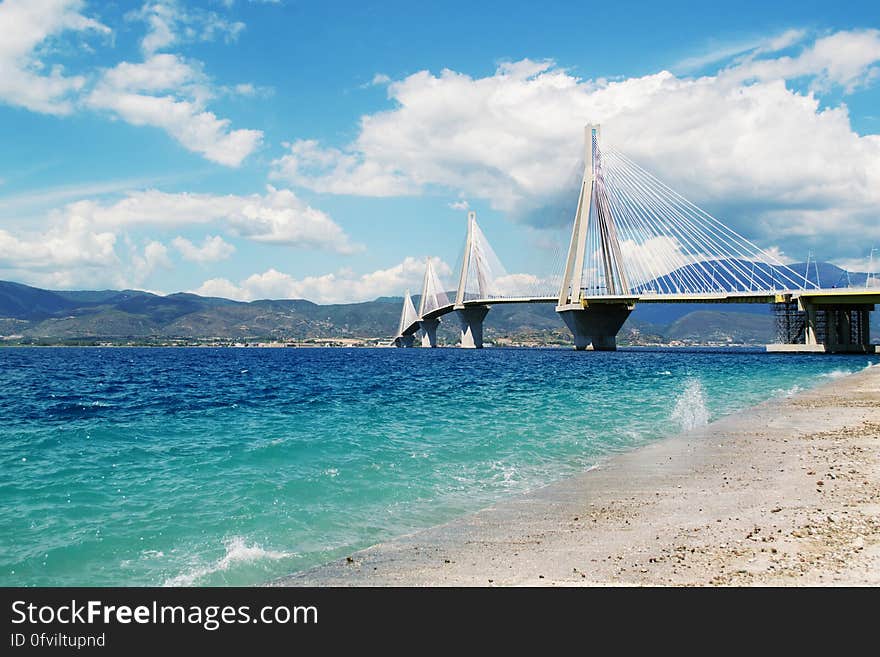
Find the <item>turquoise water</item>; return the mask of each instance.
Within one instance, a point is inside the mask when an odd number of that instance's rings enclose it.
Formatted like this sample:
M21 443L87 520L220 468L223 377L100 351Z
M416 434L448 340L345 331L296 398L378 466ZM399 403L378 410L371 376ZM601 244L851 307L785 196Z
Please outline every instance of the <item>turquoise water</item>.
M434 524L590 467L610 454L635 447L768 399L797 391L865 367L877 357L774 355L748 351L628 349L602 353L549 350L143 349L0 349L0 585L251 585L344 555L376 542Z

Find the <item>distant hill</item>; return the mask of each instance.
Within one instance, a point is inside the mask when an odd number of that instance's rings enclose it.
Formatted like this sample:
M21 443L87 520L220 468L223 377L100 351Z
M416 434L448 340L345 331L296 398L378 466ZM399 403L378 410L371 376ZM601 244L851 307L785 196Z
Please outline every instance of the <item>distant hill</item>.
M161 296L142 291L124 290L54 292L11 282L0 281L0 334L38 341L82 339L162 338L281 339L301 339L329 337L389 336L396 326L399 304L393 299L355 304L321 305L305 300L261 300L248 303L184 293Z
M764 315L742 312L723 312L715 310L698 310L689 313L669 325L664 331L664 335L668 340L725 342L740 343L767 343L772 341L774 332L774 318L768 313Z
M221 340L240 341L391 337L398 322L402 297L383 297L370 302L322 305L306 300L262 300L247 302L183 293L161 296L137 290L49 291L17 283L0 281L0 338L6 343L88 343L101 341L160 342L171 340ZM769 305L672 304L644 304L637 306L621 333L621 343L658 342L765 343L773 340L773 318ZM494 306L484 325L488 341L530 336L546 343L568 343L571 338L551 305L527 304ZM458 322L453 315L442 319L439 336L448 345L458 340ZM831 265L819 265L821 283L830 287L829 279L845 279L847 273ZM880 332L875 324L873 334Z

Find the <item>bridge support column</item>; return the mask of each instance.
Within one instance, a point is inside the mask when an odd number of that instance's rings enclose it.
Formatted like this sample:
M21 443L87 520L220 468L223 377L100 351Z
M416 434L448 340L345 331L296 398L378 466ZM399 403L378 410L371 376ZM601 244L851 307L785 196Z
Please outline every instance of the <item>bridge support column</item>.
M440 323L440 319L428 319L426 320L422 320L418 323L423 332L421 342L421 346L424 347L436 348L438 346L437 339L437 329Z
M857 334L859 339L859 343L861 344L870 346L871 342L870 335L870 311L867 309L859 309L857 317ZM872 350L868 349L869 353Z
M461 325L461 348L478 349L483 348L483 321L489 310L489 306L469 306L457 309L457 311Z
M837 312L837 343L847 347L854 344L852 333L852 312L848 310L842 310Z
M576 350L585 350L589 348L593 350L610 351L616 350L616 336L631 312L634 306L630 304L599 304L584 308L579 307L563 309L556 308L558 313L573 334Z
M825 314L825 336L819 335L819 342L823 345L826 352L835 353L872 353L877 349L870 344L870 313L874 306L861 304L851 304L828 307L817 311L820 315ZM822 322L818 321L820 330Z
M803 304L806 317L805 332L805 344L808 346L814 346L819 344L818 337L819 333L818 328L818 313L814 304L804 303Z
M817 304L801 298L796 313L792 308L793 302L787 302L786 307L777 313L777 344L767 345L767 351L777 352L842 353L873 353L875 348L870 342L870 311L874 308L873 304L859 303L826 303ZM797 326L803 326L802 334Z
M415 339L415 335L402 335L395 338L394 342L394 346L400 348L409 348L414 347Z

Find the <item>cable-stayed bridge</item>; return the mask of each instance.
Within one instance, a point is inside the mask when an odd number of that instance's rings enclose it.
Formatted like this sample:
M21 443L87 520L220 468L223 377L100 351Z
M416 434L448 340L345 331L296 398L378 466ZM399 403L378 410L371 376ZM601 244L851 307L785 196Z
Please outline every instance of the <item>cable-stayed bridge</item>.
M869 337L869 313L880 299L880 288L869 287L870 278L863 288L821 288L806 275L798 273L661 182L618 151L602 143L599 125L585 128L585 165L568 249L558 274L547 277L508 274L476 221L475 212L468 212L467 235L453 299L437 273L433 258L428 258L418 310L407 290L394 345L413 346L420 331L422 346L437 347L437 330L442 316L456 312L461 326L461 348L483 347L483 323L492 305L518 303L552 303L574 336L575 349L614 350L618 332L637 303L760 303L775 304L778 343L767 348L775 351L864 352L873 350Z

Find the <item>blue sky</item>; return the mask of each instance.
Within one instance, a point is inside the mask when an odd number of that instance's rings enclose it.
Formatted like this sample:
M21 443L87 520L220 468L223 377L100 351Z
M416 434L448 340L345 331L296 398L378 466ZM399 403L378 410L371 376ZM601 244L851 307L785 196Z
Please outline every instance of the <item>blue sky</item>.
M141 2L58 0L2 0L0 15L0 60L0 278L54 288L133 287L163 292L184 290L239 298L304 297L326 302L368 299L418 287L424 256L439 256L447 279L463 242L466 208L472 208L508 271L548 275L577 199L571 180L578 170L583 124L597 120L610 141L675 188L782 259L804 260L807 253L863 270L872 245L880 244L880 3L742 2L708 8L700 3L500 3L337 3L153 0Z

